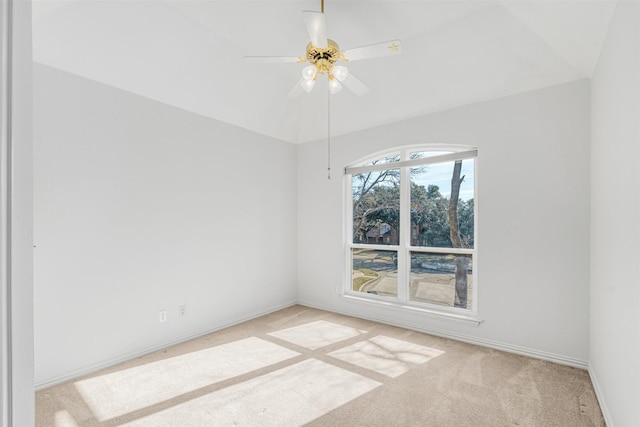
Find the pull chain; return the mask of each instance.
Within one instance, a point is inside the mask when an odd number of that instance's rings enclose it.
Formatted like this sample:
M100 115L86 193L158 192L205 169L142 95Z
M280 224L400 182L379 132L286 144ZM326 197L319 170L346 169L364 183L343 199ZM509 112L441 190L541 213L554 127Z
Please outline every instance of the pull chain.
M328 90L327 104L328 110L327 108L328 114L327 125L327 164L328 180L332 179L331 178L331 107L330 109L331 103L330 104L331 94Z
M327 98L327 113L328 111L327 126L328 131L327 134L327 177L329 181L331 178L331 119L331 111L330 104L331 94L329 89L327 92L328 97ZM324 0L321 0L321 13L324 13Z

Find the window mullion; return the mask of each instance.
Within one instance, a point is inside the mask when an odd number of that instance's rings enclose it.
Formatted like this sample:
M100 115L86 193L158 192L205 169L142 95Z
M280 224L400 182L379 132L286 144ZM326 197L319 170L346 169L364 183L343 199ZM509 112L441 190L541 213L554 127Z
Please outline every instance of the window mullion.
M410 265L409 254L407 249L410 245L411 230L410 205L410 180L408 167L402 167L400 170L400 235L398 253L398 299L401 301L408 301L409 297L409 277L408 273Z
M347 273L341 287L338 291L338 293L343 293L352 289L352 264L351 255L353 243L353 192L352 177L349 175L345 183L345 200L344 200L346 223L343 232L343 239L346 243L346 250L344 256L344 261L347 268L345 269Z

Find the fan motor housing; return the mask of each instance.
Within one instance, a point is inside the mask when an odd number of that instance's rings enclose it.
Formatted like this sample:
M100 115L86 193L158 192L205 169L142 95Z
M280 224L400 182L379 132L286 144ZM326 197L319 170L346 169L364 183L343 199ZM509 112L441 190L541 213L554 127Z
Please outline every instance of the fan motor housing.
M319 48L309 43L306 49L306 58L308 62L315 65L318 72L321 73L328 73L331 69L336 61L340 59L340 52L338 44L334 40L327 39L327 48Z

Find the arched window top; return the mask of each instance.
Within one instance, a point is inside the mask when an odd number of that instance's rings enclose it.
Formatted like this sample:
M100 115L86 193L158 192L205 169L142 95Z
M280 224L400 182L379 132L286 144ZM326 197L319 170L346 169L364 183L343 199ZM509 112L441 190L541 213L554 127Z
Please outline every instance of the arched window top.
M386 169L391 165L395 167L411 166L415 166L447 162L454 160L458 160L468 158L473 158L477 156L477 147L458 145L414 145L376 153L358 161L352 165L345 168L345 174L356 174L360 173Z

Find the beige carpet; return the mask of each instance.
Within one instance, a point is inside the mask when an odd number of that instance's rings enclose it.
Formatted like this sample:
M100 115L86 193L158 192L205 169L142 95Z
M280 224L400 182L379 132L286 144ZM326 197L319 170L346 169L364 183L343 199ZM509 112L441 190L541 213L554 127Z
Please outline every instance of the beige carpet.
M368 321L299 306L295 306L128 362L36 393L36 426L74 427L79 426L170 426L174 427L209 426L373 426L605 426L587 371L436 337Z

